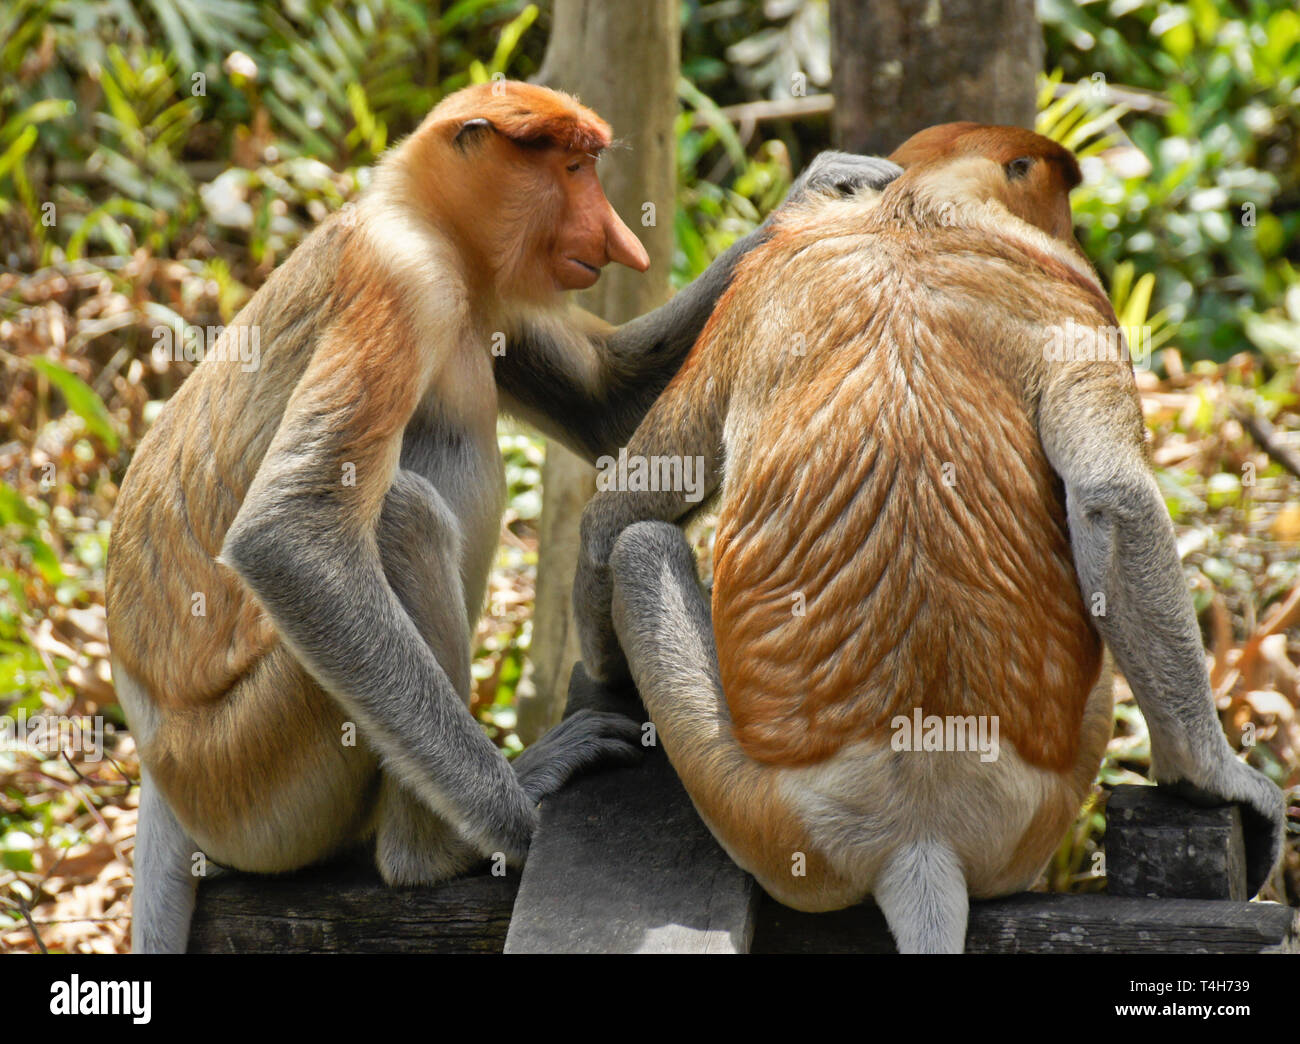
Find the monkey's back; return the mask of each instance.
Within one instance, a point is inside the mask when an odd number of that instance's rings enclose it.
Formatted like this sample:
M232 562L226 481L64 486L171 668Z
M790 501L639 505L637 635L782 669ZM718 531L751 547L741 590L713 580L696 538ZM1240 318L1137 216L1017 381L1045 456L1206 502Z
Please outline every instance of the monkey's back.
M335 270L348 233L347 223L336 218L323 224L277 269L234 320L222 338L256 333L260 354L253 368L211 351L169 401L136 450L117 499L107 573L107 603L114 658L160 705L200 704L222 693L274 644L274 632L246 588L233 573L216 565L221 545L274 433L285 404L310 360L318 330L331 316L328 273Z
M755 761L782 766L817 765L857 741L887 741L896 715L997 715L1001 737L1030 766L1068 773L1076 763L1085 704L1099 673L1101 647L1087 617L1073 568L1061 489L1041 448L1032 418L1034 388L1007 330L1024 333L1046 281L1016 257L954 256L959 245L863 229L849 221L781 235L743 268L708 337L736 355L732 417L727 430L727 473L715 550L713 610L722 684L739 744Z
M107 607L115 687L137 740L142 762L177 817L208 855L242 869L272 871L290 868L330 850L346 832L352 809L367 800L374 765L368 752L351 758L338 741L343 714L299 665L248 588L216 558L324 328L344 303L330 281L353 234L343 214L323 222L268 279L222 336L247 328L259 331L260 359L253 369L212 353L187 378L137 447L117 500L107 574ZM289 785L307 765L315 784L308 792ZM304 821L316 824L310 832L295 828Z

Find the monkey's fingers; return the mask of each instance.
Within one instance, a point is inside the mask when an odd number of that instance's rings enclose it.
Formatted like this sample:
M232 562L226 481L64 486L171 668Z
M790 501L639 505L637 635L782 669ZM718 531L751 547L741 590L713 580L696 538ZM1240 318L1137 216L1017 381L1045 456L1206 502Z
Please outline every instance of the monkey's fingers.
M882 190L902 172L902 168L888 160L879 157L858 155L828 150L819 154L794 183L786 203L800 200L810 193L821 192L835 192L841 195L848 195L864 188Z
M526 795L535 802L558 790L579 773L597 768L632 764L642 756L641 724L623 714L604 711L580 710L557 725L514 761L515 770Z

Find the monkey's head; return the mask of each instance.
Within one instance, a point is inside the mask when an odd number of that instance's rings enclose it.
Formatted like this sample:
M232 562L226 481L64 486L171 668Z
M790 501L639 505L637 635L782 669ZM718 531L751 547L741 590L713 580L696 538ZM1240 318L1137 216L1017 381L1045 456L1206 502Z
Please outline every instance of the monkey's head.
M996 199L1016 216L1076 248L1068 194L1082 179L1074 154L1054 141L1023 128L957 122L933 126L912 136L889 157L906 171L899 181L914 185L943 183L975 199Z
M411 140L416 170L438 223L454 233L462 249L511 297L545 297L564 290L584 289L596 283L601 267L612 261L645 272L650 258L639 240L618 216L604 194L596 172L596 157L611 144L609 124L568 94L521 82L500 81L468 87L442 100Z

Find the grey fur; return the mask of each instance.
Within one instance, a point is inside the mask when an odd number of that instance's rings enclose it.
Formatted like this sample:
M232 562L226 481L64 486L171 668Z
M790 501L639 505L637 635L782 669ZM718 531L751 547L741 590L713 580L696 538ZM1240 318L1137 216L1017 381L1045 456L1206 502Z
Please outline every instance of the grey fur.
M1093 620L1130 685L1150 730L1154 776L1192 799L1208 803L1231 801L1242 804L1247 846L1248 891L1253 895L1263 886L1279 857L1284 826L1284 797L1276 785L1237 757L1225 739L1214 704L1199 627L1179 562L1172 523L1149 467L1130 439L1110 438L1122 429L1100 409L1090 409L1091 388L1081 384L1046 394L1038 426L1047 457L1064 482L1072 548L1081 589L1087 602L1096 592L1105 596L1105 612Z

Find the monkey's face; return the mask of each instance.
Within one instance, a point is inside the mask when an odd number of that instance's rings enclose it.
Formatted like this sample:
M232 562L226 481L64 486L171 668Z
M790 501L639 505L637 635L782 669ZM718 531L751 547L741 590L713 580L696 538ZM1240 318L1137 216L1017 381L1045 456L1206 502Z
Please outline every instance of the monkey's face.
M649 256L636 236L619 217L606 197L597 176L595 157L588 154L553 150L546 163L558 202L558 213L544 260L557 287L562 290L578 290L590 287L597 281L600 269L612 260L641 272L649 267Z
M597 281L600 269L612 260L643 272L650 263L644 247L613 210L596 175L596 156L611 143L608 125L568 96L528 84L493 84L464 89L443 100L405 147L405 161L414 173L424 211L455 238L471 278L488 277L501 299L546 303L562 291L588 288Z
M1009 210L1023 220L1040 228L1050 235L1067 242L1073 242L1073 226L1065 175L1051 156L1025 155L1003 164L1003 173L1008 188L1004 198Z

